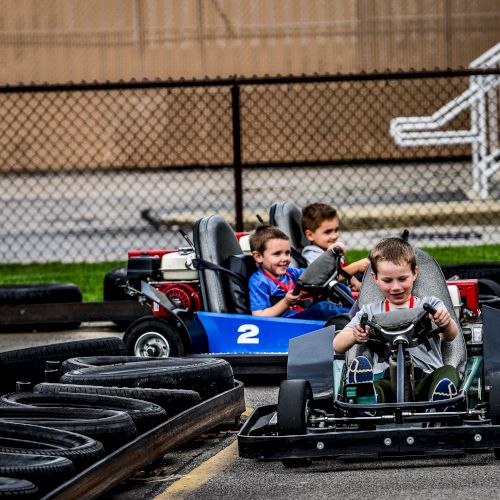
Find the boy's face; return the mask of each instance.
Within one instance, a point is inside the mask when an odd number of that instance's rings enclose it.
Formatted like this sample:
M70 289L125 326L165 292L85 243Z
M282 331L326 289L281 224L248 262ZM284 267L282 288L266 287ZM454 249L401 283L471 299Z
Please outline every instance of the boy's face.
M335 217L331 219L324 220L316 230L312 231L308 229L305 231L305 235L308 241L324 250L327 250L334 243L338 240L339 234L339 227L340 223L338 217Z
M270 239L267 243L264 251L262 254L255 251L252 254L255 260L260 266L262 268L268 272L273 276L277 278L284 275L291 262L291 248L289 240L277 239Z
M372 272L372 277L386 299L392 304L400 306L404 305L410 298L414 282L417 276L418 269L413 273L409 264L400 265L387 261L382 261L377 264L377 274Z

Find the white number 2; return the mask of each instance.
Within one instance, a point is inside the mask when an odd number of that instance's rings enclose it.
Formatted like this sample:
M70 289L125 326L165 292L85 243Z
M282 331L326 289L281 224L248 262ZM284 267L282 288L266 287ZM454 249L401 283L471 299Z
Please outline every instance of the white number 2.
M242 344L258 344L259 342L258 333L259 335L259 329L256 325L250 324L244 324L238 327L238 332L242 334L238 336L237 343Z

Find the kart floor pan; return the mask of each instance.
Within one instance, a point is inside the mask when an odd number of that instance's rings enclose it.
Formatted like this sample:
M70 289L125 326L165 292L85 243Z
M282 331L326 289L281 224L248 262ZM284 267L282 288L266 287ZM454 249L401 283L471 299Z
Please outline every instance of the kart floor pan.
M238 435L239 457L267 460L280 460L298 458L324 459L345 458L369 458L387 456L405 456L446 454L461 451L486 451L500 447L500 425L482 424L435 427L412 427L395 425L388 428L372 430L347 430L335 431L323 430L302 435L277 436L271 426L267 426L277 408L277 404L257 408L245 423Z

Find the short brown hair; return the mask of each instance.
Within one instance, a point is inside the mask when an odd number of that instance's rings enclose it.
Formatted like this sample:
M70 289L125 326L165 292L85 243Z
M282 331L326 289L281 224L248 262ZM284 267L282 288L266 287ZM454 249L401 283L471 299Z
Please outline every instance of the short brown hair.
M395 237L386 238L377 243L374 248L370 251L369 258L372 270L376 275L378 271L377 266L380 261L387 261L399 265L408 264L414 274L416 270L416 255L414 249L408 242L401 238Z
M265 251L266 247L268 241L272 239L278 239L285 240L289 241L289 238L282 230L275 226L269 225L261 225L251 234L250 239L250 248L252 252L255 251L261 254Z
M304 232L307 230L314 231L326 220L330 220L338 217L337 210L331 206L327 204L323 203L313 203L308 205L302 209L302 227Z

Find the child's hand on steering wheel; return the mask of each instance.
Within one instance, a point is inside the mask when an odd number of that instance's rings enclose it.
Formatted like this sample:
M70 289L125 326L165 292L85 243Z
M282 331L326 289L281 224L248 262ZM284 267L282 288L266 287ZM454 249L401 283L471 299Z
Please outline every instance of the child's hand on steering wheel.
M339 248L344 254L347 250L347 246L344 243L338 242L334 242L336 243L332 243L328 248L328 249Z
M433 316L431 316L432 320L438 327L443 328L444 328L449 325L452 320L449 311L445 308L439 308Z
M358 292L360 291L361 287L361 283L356 277L352 276L350 280L350 285L352 290Z
M285 303L289 306L297 305L300 302L301 298L300 293L296 295L294 295L294 291L290 291L285 295L284 300L285 298Z
M369 339L370 326L366 326L364 330L359 324L356 324L353 329L353 336L356 343L366 343Z

